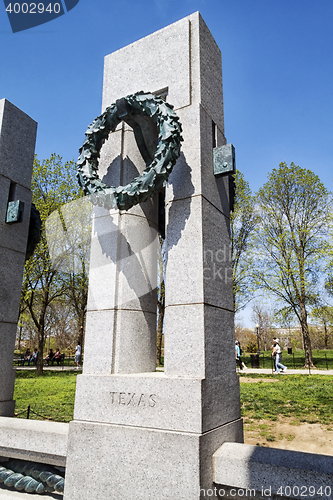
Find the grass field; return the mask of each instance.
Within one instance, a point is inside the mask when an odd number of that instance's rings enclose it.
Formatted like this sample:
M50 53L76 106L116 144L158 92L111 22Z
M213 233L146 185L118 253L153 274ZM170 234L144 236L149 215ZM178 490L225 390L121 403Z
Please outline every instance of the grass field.
M241 401L245 443L251 444L327 454L332 455L333 417L333 394L332 377L323 375L290 375L278 377L271 375L265 375L250 374L240 376Z
M73 419L74 403L77 372L61 371L57 372L45 371L42 377L37 377L35 371L29 371L17 370L14 395L16 402L16 406L15 411L20 418L27 418L27 407L30 405L30 419L43 420L47 419L53 421L68 422Z
M242 415L246 421L253 420L267 419L275 421L281 416L293 417L296 423L304 422L313 423L319 423L330 426L333 424L333 392L332 377L323 375L294 375L282 376L278 378L272 375L265 375L250 374L246 375L240 375L241 397ZM242 377L249 379L254 379L255 383L242 383Z
M329 429L333 428L333 392L332 377L323 375L290 375L277 377L272 375L240 374L242 416L246 425L250 424L254 427L259 420L267 420L273 422L284 416L292 417L295 424L304 422L311 423L321 423ZM14 398L16 402L16 412L20 418L26 418L28 404L31 408L30 418L39 420L44 417L50 420L68 422L73 418L74 401L77 372L56 372L46 371L42 377L37 377L35 371L23 371L17 370ZM255 383L242 383L242 379L247 381L251 380Z

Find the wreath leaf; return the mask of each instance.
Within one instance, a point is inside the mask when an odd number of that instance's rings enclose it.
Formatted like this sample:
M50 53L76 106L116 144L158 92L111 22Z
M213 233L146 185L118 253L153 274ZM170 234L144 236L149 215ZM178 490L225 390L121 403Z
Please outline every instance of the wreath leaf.
M116 208L120 210L128 210L136 204L144 202L163 186L179 156L182 138L181 134L182 128L179 118L173 109L173 106L152 94L141 91L124 98L131 113L145 115L151 118L158 128L158 145L153 159L141 175L137 177L127 185L118 187L108 186L101 181L98 176L98 162L101 148L110 133L114 131L121 121L117 107L115 103L108 107L103 114L97 117L88 128L85 141L79 151L80 155L78 161L79 166L77 175L79 183L86 195L91 195L92 203L109 209Z

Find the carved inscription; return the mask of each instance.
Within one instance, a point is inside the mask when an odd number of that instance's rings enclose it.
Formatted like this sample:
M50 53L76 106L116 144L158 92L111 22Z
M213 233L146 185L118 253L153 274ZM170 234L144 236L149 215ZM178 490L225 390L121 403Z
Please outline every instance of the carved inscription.
M157 396L154 394L132 393L122 392L111 392L111 400L112 404L118 405L138 407L156 407L156 400Z

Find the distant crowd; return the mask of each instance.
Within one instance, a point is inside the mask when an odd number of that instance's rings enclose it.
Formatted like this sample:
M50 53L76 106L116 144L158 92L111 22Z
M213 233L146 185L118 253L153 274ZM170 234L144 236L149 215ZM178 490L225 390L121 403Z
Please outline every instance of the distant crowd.
M50 364L54 365L55 361L59 365L64 356L58 348L54 353L53 349L49 349L48 353L44 359L44 365L49 366ZM36 347L32 353L28 347L25 353L21 355L21 363L23 367L27 361L28 367L32 363L35 367L37 364L38 351ZM79 341L75 349L75 362L78 368L80 367L81 353L81 345Z

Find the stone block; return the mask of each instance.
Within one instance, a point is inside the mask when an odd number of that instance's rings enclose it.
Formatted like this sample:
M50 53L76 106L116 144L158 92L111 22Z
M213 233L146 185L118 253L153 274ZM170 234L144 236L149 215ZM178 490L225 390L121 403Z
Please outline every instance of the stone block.
M155 372L156 368L156 313L141 311L122 310L117 312L117 323L115 327L115 347L113 355L112 373L136 373Z
M31 172L34 156L35 141L36 137L37 123L22 111L5 99L0 99L0 155L1 159L0 174L21 185L30 190L31 185Z
M88 310L100 310L116 308L121 309L142 310L150 312L156 312L157 263L157 253L158 235L156 229L151 227L145 218L123 213L99 217L94 220L90 262Z
M185 377L173 377L167 376L162 373L152 373L124 375L80 375L77 380L76 399L74 418L77 421L96 421L113 424L131 425L137 427L145 427L178 431L204 433L234 420L240 419L240 410L236 398L239 394L239 385L235 370L233 376L227 372L227 366L224 375L218 380L204 380ZM232 394L235 404L231 398Z
M77 386L75 411L74 420L130 425L137 427L148 427L162 430L167 429L176 431L195 432L200 433L202 429L201 404L202 381L198 379L166 377L163 373L153 373L134 375L88 376L84 375L78 377Z
M204 497L201 490L213 487L212 455L218 444L228 440L241 439L242 434L241 421L235 421L202 436L195 433L185 433L137 428L129 426L117 426L98 423L74 422L70 423L70 429L64 500L78 500L83 498L81 484L85 484L85 498L117 500L124 497L133 498L140 500L169 500L174 498L178 500L208 498L215 498L211 496ZM100 481L94 481L98 475ZM84 449L84 455L79 451Z
M181 148L181 156L177 161L169 177L166 190L166 203L199 195L203 196L224 214L229 217L229 201L228 178L218 177L214 176L213 147L212 124L212 118L200 104L194 104L178 111L184 129L182 134L184 139ZM217 139L217 144L221 146L226 143L224 136L218 128Z
M86 319L86 331L84 348L85 352L85 356L83 370L84 374L103 374L107 375L111 374L112 368L112 354L114 347L114 334L115 310L104 310L102 311L88 311Z
M166 278L166 306L180 304L187 304L191 303L196 304L203 302L203 259L202 236L202 226L201 222L202 212L202 200L200 196L197 196L173 202L167 206L166 221L167 243Z
M214 481L215 483L245 490L270 491L269 497L279 495L289 498L303 498L305 491L308 495L311 485L317 493L321 487L324 494L326 486L332 487L333 475L333 457L323 455L247 445L236 443L226 442L216 451L213 457ZM284 494L286 486L291 486L291 494Z
M99 177L109 186L116 186L125 185L133 181L135 177L141 174L146 167L146 165L142 158L136 143L132 129L128 125L122 124L119 129L109 135L108 139L104 144L101 150L101 155L99 165ZM156 194L154 197L147 200L146 202L136 205L126 212L121 212L146 218L149 222L151 226L157 228L156 224L157 214ZM94 211L96 217L116 214L119 210L114 210L108 211L97 206Z
M203 197L202 206L202 226L203 252L204 269L203 273L204 281L204 303L232 311L234 310L233 299L233 285L232 268L231 247L229 234L230 228L229 218L225 216L216 208Z
M99 168L98 175L103 182L110 186L116 186L120 185L122 181L121 176L121 168L122 158L121 154L124 131L121 128L110 134L108 138L103 145L100 152Z
M201 149L200 126L200 104L193 104L192 106L183 108L177 111L183 127L182 135L184 139L181 145L181 155L174 166L167 183L166 188L166 204L172 201L180 200L197 195L201 193L201 174L200 170L201 162Z
M0 322L0 338L1 352L2 356L0 366L0 378L1 382L0 387L0 395L4 396L3 398L0 396L0 402L3 399L8 399L7 386L10 386L12 391L14 387L15 370L14 372L13 367L13 361L15 344L16 332L17 327L16 322L10 323L4 322Z
M12 366L13 364L13 350L9 351L6 344L13 343L11 342L6 342L6 338L4 344L4 351L6 348L6 352L8 352L8 357L10 362L4 363L4 366L1 366L0 371L0 378L1 382L0 391L0 402L7 402L12 400L14 388L15 380L15 371ZM0 327L2 331L5 328ZM12 339L8 339L11 341ZM12 415L7 416L13 416Z
M10 179L7 178L0 174L0 223L2 228L4 224L6 219L7 208L10 189Z
M203 407L202 411L203 415L203 431L205 432L233 420L240 419L240 398L239 379L236 373L235 365L234 342L234 322L233 313L225 310L207 305L205 305L204 313L205 329L205 343L206 377L203 383L202 402Z
M190 77L189 43L190 37L190 26L189 17L179 21L105 57L105 64L103 90L103 110L118 99L141 90L148 92L155 92L167 88L168 92L168 99L177 109L190 104L190 90L191 86ZM121 67L121 78L116 74Z
M156 313L142 311L122 310L105 310L101 311L88 311L87 315L84 374L97 373L105 374L116 373L141 373L155 371L156 367Z
M24 204L22 218L20 222L13 224L6 224L8 199L10 182L6 177L0 175L0 231L1 237L0 246L19 252L25 255L27 246L27 240L30 220L31 200L31 192L26 188L18 184L17 183L15 196L17 201L20 201Z
M199 303L203 302L233 311L232 278L232 267L230 251L229 224L229 219L203 197L195 196L170 203L167 207L167 250L168 248L166 275L166 306L180 304Z
M12 400L4 401L0 401L0 414L1 418L4 417L13 417L15 409L15 401L11 399Z
M236 374L234 350L234 331L233 312L207 305L193 304L168 307L165 314L165 333L164 344L165 376L170 377L199 377L203 379L202 402L203 432L233 420L240 418L239 393L239 382Z
M206 358L205 353L205 327L204 304L197 304L177 305L167 306L165 312L164 360L165 372L167 376L174 377L183 377L204 378L206 374L205 365Z
M193 39L196 35L199 39L200 49L199 56L200 54L200 101L202 106L224 134L224 115L223 100L222 77L222 67L221 52L207 26L198 12L192 17L196 16L195 23L192 20L193 26Z
M215 207L221 211L225 216L229 217L230 208L229 205L229 190L228 177L216 177L214 174L213 146L212 125L212 118L201 105L200 112L200 126L201 148L200 168L201 176L201 184L202 188L200 194ZM219 132L219 128L217 128L217 146L223 146L225 143L225 137Z
M17 323L18 317L21 292L23 271L25 259L25 254L13 251L3 247L0 247L0 272L1 276L0 287L0 302L1 306L0 311L0 322Z
M68 424L64 423L19 419L0 417L0 456L44 463L52 465L65 466L66 462L68 431Z

